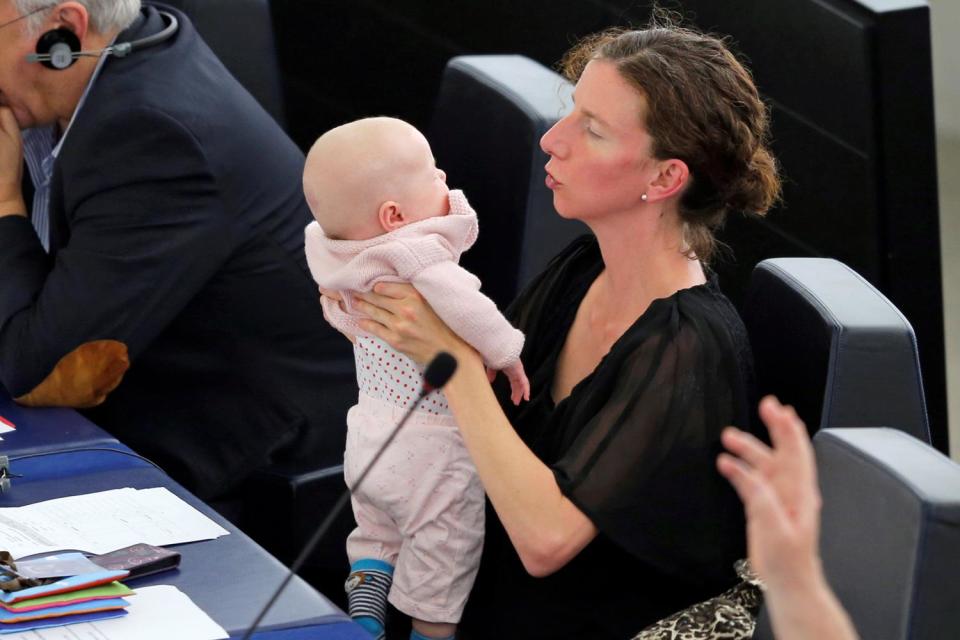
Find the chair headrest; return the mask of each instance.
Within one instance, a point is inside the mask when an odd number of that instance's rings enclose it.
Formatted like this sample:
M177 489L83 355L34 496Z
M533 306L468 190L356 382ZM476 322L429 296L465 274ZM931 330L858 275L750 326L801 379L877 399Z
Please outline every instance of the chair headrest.
M929 429L915 336L909 322L886 297L850 268L836 260L817 258L782 258L762 261L754 270L743 312L754 354L759 392L776 394L782 401L794 404L809 428L890 425L929 442Z

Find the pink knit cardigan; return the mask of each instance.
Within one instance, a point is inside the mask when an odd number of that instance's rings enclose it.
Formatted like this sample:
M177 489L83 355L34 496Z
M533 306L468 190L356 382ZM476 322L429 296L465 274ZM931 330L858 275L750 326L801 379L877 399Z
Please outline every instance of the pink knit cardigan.
M476 241L478 229L477 216L460 190L452 190L449 195L450 211L448 215L424 219L370 239L358 241L329 239L316 221L305 228L305 248L308 265L314 279L321 288L345 293L370 291L377 282L410 282L451 329L478 351L488 367L499 370L518 363L524 340L523 334L511 325L488 297L481 293L479 279L458 265L459 256ZM326 318L339 330L352 335L365 335L356 320L364 316L349 306L349 296L344 296L346 312L335 302L322 297Z

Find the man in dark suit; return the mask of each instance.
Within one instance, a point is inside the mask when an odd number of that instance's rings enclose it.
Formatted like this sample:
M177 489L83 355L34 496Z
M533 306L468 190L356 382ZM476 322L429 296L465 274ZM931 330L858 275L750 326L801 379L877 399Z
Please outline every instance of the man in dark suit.
M173 12L180 26L169 38L121 57L80 58L66 70L54 70L26 60L43 34L60 28L77 36L84 51L150 37L171 24L156 8L136 0L68 0L52 6L48 0L0 0L0 382L22 404L79 407L92 419L206 499L229 495L251 471L276 460L335 465L342 459L345 413L354 388L351 345L325 323L303 253L303 228L311 218L300 189L303 154L217 60L182 13ZM28 211L20 188L24 153L36 194Z

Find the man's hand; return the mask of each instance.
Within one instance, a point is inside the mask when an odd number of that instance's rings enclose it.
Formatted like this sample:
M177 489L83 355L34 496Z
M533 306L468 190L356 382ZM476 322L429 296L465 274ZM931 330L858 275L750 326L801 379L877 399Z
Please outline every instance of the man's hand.
M26 208L22 195L21 186L23 166L23 152L22 141L19 126L11 110L6 107L0 107L0 216L17 215L26 216Z

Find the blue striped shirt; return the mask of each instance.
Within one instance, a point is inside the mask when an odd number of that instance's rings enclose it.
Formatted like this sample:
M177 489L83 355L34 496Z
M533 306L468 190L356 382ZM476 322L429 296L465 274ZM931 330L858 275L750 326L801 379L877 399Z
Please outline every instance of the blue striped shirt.
M50 183L54 172L56 159L71 128L104 64L109 56L101 55L66 129L58 139L58 124L54 124L27 129L23 133L24 156L35 190L31 214L31 221L45 250L49 252L50 235L49 226L49 215Z

